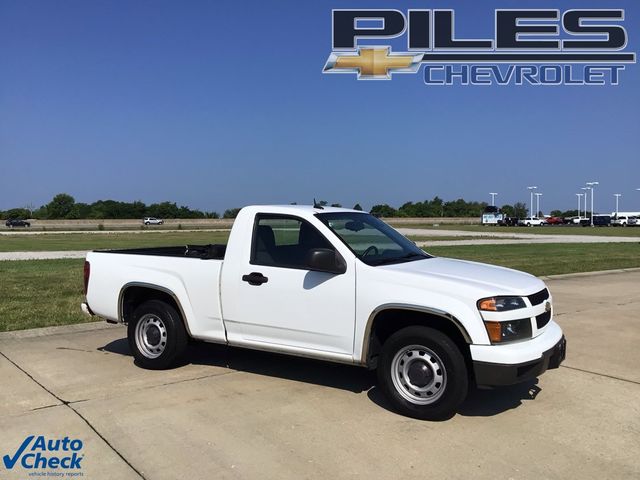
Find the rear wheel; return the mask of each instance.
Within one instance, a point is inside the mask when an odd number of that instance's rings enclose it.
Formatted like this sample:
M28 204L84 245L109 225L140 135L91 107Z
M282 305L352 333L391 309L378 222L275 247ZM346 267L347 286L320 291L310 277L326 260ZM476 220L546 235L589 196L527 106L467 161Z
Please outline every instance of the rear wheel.
M128 323L128 337L129 345L137 364L144 368L151 369L164 369L170 367L174 362L184 351L187 345L187 334L181 317L171 305L159 300L149 300L138 306L134 312L132 321Z
M391 336L384 344L380 358L377 372L380 387L395 409L401 414L415 418L429 420L442 420L452 417L466 397L468 389L468 377L464 357L453 341L441 332L427 327L416 326L404 328Z

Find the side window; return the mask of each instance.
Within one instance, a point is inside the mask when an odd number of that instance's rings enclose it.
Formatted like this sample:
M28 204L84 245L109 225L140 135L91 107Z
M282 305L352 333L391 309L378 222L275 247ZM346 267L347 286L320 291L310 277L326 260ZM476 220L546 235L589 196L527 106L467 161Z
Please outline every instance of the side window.
M301 219L293 217L273 215L258 215L256 219L253 237L251 260L250 264L305 269L309 251L318 248L335 249L319 231L309 223Z

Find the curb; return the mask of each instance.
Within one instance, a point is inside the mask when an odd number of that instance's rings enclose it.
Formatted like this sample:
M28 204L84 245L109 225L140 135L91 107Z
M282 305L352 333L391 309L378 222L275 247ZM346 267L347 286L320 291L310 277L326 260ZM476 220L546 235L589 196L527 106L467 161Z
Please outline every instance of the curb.
M85 332L108 329L117 328L122 325L110 324L102 320L98 320L94 322L66 325L46 327L37 328L4 332L0 332L0 340L11 339L18 339L38 337L62 334Z
M626 273L636 272L640 271L640 267L636 267L632 268L616 269L598 271L580 272L545 276L537 277L543 280L555 280L577 278L582 277L597 276L613 274Z

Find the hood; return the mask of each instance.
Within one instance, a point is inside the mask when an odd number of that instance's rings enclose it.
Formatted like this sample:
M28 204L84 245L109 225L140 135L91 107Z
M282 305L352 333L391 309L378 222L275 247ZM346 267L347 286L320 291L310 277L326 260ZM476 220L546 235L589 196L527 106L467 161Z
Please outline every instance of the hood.
M469 288L478 289L477 296L512 295L530 295L541 290L546 287L541 280L530 274L502 267L468 261L444 258L435 257L427 259L379 267L390 273L405 274L414 282L421 278L433 284L443 283L449 286L463 284Z

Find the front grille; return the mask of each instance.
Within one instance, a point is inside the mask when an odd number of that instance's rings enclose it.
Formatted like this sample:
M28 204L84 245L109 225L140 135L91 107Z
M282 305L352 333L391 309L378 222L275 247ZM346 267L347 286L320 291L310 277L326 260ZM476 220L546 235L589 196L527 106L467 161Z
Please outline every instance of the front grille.
M551 312L549 311L536 316L536 319L537 329L541 329L545 326L547 325L551 318Z
M527 297L533 306L541 304L543 302L549 298L549 292L546 288L534 294L530 295Z

